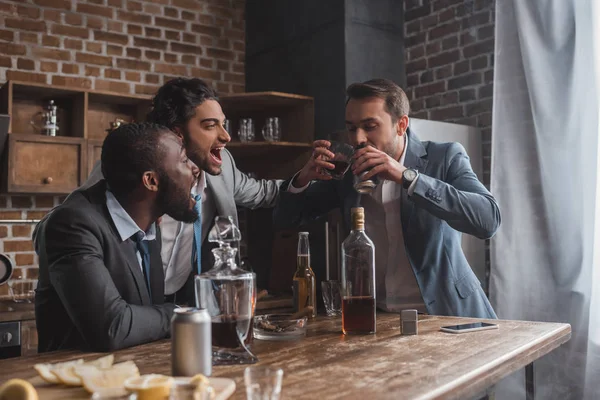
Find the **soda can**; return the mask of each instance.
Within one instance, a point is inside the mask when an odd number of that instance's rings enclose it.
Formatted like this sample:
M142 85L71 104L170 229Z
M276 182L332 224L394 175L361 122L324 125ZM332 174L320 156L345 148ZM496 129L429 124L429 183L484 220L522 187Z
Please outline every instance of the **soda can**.
M193 376L197 374L202 374L206 376L210 376L212 372L212 350L211 319L208 310L190 307L175 309L171 322L171 337L172 347L171 352L172 372L172 376Z

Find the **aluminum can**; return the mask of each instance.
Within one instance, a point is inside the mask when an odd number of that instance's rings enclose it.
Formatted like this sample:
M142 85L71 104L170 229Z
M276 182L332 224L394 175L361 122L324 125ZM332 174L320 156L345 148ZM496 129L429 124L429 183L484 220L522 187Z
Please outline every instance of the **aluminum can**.
M212 350L211 319L208 310L190 307L175 309L171 322L171 337L172 347L171 352L172 376L193 376L197 374L202 374L206 376L210 376L212 372Z

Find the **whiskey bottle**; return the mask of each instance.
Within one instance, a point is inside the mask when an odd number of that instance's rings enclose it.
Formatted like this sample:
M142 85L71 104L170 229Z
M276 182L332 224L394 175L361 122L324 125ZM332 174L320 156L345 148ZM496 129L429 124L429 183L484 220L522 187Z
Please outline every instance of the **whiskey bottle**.
M364 231L364 211L363 207L351 208L352 230L342 245L342 330L344 334L371 334L376 332L375 251L375 246Z

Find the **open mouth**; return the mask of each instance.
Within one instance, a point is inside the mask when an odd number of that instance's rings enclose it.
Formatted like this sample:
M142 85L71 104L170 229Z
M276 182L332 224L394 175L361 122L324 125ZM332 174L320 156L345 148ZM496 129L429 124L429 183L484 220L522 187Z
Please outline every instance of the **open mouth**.
M210 152L211 157L214 162L220 165L222 163L221 150L223 149L222 145L221 147L216 147L211 149Z

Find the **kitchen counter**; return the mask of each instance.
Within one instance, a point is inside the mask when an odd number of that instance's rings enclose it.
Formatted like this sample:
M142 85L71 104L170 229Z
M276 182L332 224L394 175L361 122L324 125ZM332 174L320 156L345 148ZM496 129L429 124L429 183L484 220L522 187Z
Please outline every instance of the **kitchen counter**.
M4 300L0 302L0 322L20 321L31 320L35 319L34 303L16 303L12 301Z
M306 338L297 341L283 342L254 340L252 351L259 359L259 365L280 367L284 370L282 399L340 399L345 398L388 399L408 398L431 399L461 399L476 398L504 377L523 368L568 341L571 335L570 324L520 321L486 320L499 325L498 329L462 334L442 333L439 327L477 321L471 318L420 316L418 336L401 336L398 315L377 313L377 334L360 336L344 336L341 332L341 319L320 317L309 324ZM83 358L91 360L103 355L73 351L63 351L0 361L0 384L11 378L27 379L35 386L41 399L90 399L84 389L44 383L32 366L37 363L51 363ZM153 373L170 374L170 341L164 340L115 352L115 362L134 360L143 374ZM243 372L247 365L213 367L213 375L234 379L238 387L231 399L245 399Z

